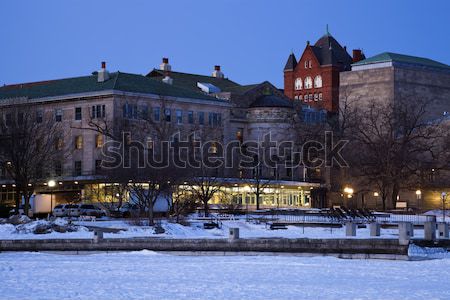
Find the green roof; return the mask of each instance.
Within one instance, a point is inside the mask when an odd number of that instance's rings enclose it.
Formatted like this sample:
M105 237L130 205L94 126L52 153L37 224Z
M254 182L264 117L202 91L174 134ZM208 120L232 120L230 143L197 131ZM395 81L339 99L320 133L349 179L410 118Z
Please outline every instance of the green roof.
M229 89L240 85L226 78L218 78L210 76L201 75L195 74L170 71L170 76L173 80L173 85L181 88L190 90L196 92L200 91L198 87L197 88L197 83L209 83L219 88L222 92L226 92ZM148 77L162 80L161 79L165 76L163 71L158 69L154 69L146 76Z
M356 63L352 64L352 66L358 66L378 63L387 62L396 62L414 65L425 66L429 67L438 68L450 69L450 66L427 58L418 57L388 52L385 52L363 60Z
M97 82L97 75L95 74L88 76L38 82L11 85L0 87L0 99L23 97L30 99L34 99L84 93L97 92L109 90L114 90L128 92L155 94L165 96L199 99L217 101L224 101L189 89L184 89L177 86L173 86L151 78L141 75L118 72L110 73L110 79L104 82Z

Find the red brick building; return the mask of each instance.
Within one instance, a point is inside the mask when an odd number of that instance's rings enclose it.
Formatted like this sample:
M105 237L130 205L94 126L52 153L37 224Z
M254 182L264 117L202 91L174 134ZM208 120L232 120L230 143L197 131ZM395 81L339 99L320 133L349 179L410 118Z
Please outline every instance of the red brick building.
M328 32L313 45L308 42L305 49L297 62L295 55L291 52L284 69L284 92L286 96L294 100L299 101L306 105L310 105L311 107L322 108L332 112L338 112L339 108L339 73L343 71L347 71L351 70L351 64L364 58L361 50L353 50L353 58L347 53L346 48L341 46Z

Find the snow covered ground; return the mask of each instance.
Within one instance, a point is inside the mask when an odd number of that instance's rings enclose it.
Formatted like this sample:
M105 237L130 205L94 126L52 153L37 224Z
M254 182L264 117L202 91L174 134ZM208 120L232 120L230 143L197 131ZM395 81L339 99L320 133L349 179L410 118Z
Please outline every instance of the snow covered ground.
M229 228L234 227L240 228L240 236L243 238L268 238L272 237L289 238L347 238L345 235L345 228L304 227L300 226L288 226L288 230L271 230L264 224L253 224L242 219L233 221L223 221L222 228L205 230L202 222L196 221L191 222L189 226L163 221L161 225L165 229L165 233L161 234L155 234L153 227L143 226L135 226L126 221L122 220L96 221L98 222L80 221L73 223L80 226L78 231L65 233L53 232L46 234L33 234L33 226L36 226L36 222L31 223L21 226L26 229L18 231L16 227L10 224L0 224L0 239L60 239L58 238L88 239L93 238L93 232L89 231L85 226L91 226L120 229L122 230L117 233L105 233L103 237L108 238L154 237L165 238L227 238L229 233ZM398 229L381 229L381 237L376 238L398 238ZM370 238L369 228L358 228L356 237L348 237L351 238ZM417 229L414 231L415 237L423 237L423 229Z
M450 299L450 292L448 280L450 273L450 259L417 261L345 260L332 257L264 256L175 256L145 251L136 252L82 255L68 255L37 253L0 253L0 299L253 299Z

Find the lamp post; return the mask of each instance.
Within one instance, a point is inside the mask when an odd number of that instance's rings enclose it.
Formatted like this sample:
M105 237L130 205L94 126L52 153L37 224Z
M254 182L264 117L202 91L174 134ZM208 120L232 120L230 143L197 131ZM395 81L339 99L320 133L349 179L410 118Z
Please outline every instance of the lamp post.
M50 189L51 201L50 210L50 214L52 213L53 205L53 190L52 190L56 185L56 184L55 180L49 180L47 184Z
M447 194L446 192L442 192L441 197L442 201L443 215L443 222L445 222L445 210L446 210L445 206Z

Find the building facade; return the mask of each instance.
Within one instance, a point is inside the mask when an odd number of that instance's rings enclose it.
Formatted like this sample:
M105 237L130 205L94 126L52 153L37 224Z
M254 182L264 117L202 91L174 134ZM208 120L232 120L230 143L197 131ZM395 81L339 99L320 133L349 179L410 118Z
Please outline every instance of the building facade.
M347 52L346 47L342 47L336 39L328 32L312 46L308 41L304 50L297 61L294 53L291 53L284 68L284 92L286 96L293 100L315 108L326 109L327 111L336 113L339 109L339 76L340 72L347 71L351 69L351 64L364 58L361 50L353 50L353 59Z

